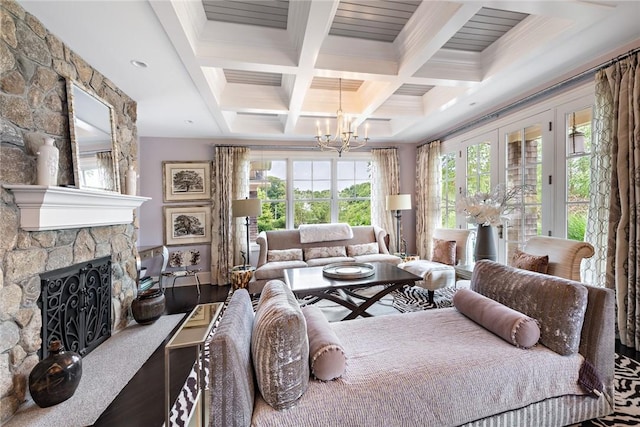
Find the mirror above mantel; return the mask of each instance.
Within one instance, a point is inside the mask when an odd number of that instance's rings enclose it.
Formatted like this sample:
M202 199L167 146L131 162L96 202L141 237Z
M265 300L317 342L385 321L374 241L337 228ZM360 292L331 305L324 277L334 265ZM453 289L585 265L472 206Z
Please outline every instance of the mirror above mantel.
M78 188L85 189L120 192L120 187L117 156L118 148L115 134L115 121L113 107L89 90L83 87L78 83L67 79L67 91L69 110L69 123L75 184Z

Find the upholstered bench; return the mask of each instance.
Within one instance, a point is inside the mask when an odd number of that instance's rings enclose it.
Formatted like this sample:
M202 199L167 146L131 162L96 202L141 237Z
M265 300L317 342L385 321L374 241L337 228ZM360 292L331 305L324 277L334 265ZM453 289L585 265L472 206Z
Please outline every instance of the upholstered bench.
M421 281L416 282L416 285L428 290L428 299L429 303L433 303L435 290L443 288L456 286L456 277L454 265L468 263L468 253L467 249L472 230L454 229L436 229L434 233L434 252L432 255L432 260L419 260L411 261L399 264L398 267L422 277ZM442 251L447 252L443 256Z

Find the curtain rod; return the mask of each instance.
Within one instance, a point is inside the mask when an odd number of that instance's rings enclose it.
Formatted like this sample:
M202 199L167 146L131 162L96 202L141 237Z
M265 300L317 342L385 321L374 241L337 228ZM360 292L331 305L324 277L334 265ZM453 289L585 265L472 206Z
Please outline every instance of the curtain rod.
M430 144L431 142L444 139L469 130L479 126L485 122L496 119L518 108L521 108L541 98L550 96L559 91L582 82L590 78L598 71L608 67L639 52L640 48L635 48L629 51L603 63L590 68L584 71L546 88L534 94L525 97L495 111L479 118L462 125L455 129L439 135L430 141L419 144L417 147Z

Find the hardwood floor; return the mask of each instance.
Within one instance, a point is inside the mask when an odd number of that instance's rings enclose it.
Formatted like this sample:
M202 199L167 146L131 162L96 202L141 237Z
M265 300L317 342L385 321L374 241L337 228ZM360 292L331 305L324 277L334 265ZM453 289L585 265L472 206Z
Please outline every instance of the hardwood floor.
M152 355L95 423L94 426L124 427L145 426L161 426L164 421L164 346L168 341L170 337L180 325L182 320ZM199 298L195 286L184 286L167 289L165 293L166 301L166 314L189 313L198 303L217 302L226 300L229 290L229 286L218 286L202 285ZM181 388L195 361L193 349L186 348L177 350L171 352L171 401L175 400Z
M161 426L164 421L164 344L169 341L169 336L152 355L96 422L93 426L107 426L130 427L139 426L149 427ZM201 294L198 298L195 286L177 287L166 291L166 314L189 313L197 303L225 301L229 291L229 285L224 287L203 285ZM173 351L171 357L171 401L174 401L194 363L194 356L192 348ZM623 346L616 340L616 351L640 362L640 353Z

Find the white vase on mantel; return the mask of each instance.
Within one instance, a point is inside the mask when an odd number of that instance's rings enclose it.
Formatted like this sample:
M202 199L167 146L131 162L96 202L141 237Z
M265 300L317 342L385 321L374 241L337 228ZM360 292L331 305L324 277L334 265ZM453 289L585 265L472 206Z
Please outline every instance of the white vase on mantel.
M137 187L137 174L132 165L131 165L125 174L125 191L127 195L131 195L136 196Z
M37 153L37 185L50 186L57 186L58 171L59 153L58 148L54 146L54 138L45 138L44 144L39 147L39 151Z

